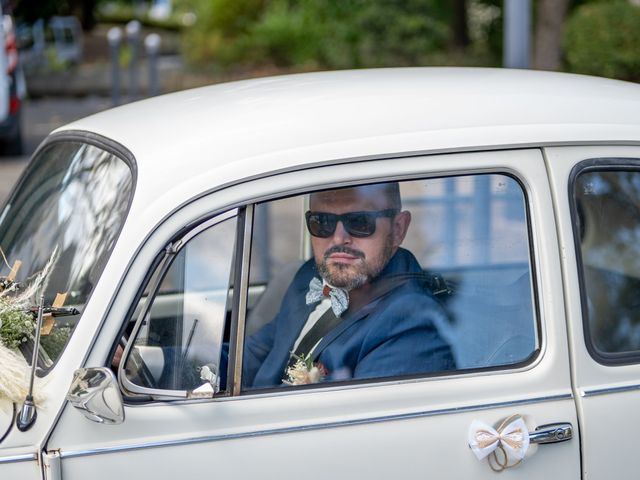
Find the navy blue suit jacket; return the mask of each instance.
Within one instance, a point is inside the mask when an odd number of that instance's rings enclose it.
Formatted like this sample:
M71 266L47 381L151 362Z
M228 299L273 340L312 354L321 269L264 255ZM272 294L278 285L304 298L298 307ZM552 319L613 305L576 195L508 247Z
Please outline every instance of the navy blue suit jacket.
M439 334L434 322L436 316L444 317L444 311L432 294L418 280L408 280L387 294L374 300L356 312L347 311L342 316L340 323L324 337L314 351L315 359L324 365L328 372L327 380L358 379L416 374L452 370L455 366L450 347ZM245 341L243 368L243 387L272 387L281 385L293 346L309 316L318 304L306 305L305 298L311 279L319 276L313 258L304 264L296 274L283 299L280 311L271 322ZM377 279L404 273L422 273L421 268L414 256L409 251L399 248Z

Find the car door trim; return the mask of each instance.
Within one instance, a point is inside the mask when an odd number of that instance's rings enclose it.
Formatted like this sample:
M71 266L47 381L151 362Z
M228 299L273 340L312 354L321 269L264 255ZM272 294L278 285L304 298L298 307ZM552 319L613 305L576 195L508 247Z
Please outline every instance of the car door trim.
M38 458L36 453L31 453L29 454L14 455L5 457L0 457L0 464L9 463L15 463L27 461L34 461Z
M229 350L228 373L227 372L229 394L233 396L240 395L242 379L242 367L244 348L246 311L248 294L250 256L254 216L254 205L250 204L240 211L238 218L236 248L234 283L231 317L231 334Z
M82 450L60 451L61 458L74 458L86 456L171 446L178 446L238 439L259 437L263 436L344 427L410 419L483 410L565 400L571 400L573 397L572 393L554 395L501 402L431 410L358 419L322 423L235 433L231 434L211 435L199 437L132 444L128 444L108 447Z
M580 392L580 397L587 397L626 392L631 391L640 390L640 384L636 384L634 385L629 385L599 388L582 389Z

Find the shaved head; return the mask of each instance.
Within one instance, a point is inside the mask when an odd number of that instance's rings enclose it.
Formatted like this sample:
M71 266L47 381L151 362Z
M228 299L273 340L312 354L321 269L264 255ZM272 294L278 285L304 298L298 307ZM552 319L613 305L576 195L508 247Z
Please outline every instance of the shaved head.
M385 183L357 186L334 190L315 192L310 195L310 208L313 210L314 203L321 203L327 205L341 203L347 200L358 200L372 205L372 210L379 209L395 209L401 211L402 207L399 185L397 181Z

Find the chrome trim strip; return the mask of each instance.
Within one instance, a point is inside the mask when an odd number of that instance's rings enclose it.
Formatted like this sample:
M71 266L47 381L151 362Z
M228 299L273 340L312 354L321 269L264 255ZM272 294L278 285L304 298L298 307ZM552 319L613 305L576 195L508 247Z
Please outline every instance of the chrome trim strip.
M61 451L61 458L73 458L92 455L170 446L180 446L185 445L265 436L270 435L291 433L369 424L434 416L514 406L563 400L571 400L574 396L570 393L550 396L493 403L441 409L403 414L399 414L361 419L357 419L291 427L277 428L252 432L243 432L231 434L213 435L201 437L161 441L100 448L87 450Z
M232 217L236 217L238 214L238 208L233 208L221 214L216 215L192 228L175 243L176 253L182 249L191 239L205 230Z
M579 392L581 397L588 397L608 394L625 392L637 390L640 390L640 383L635 385L631 385L612 387L603 388L587 389L583 389Z
M241 390L243 357L245 333L245 326L249 279L250 255L253 232L254 212L254 205L250 204L245 208L244 229L241 248L242 248L241 256L240 277L239 282L235 282L239 287L236 309L237 315L237 323L231 325L235 329L232 337L235 342L234 354L233 357L231 395L235 395L239 394ZM239 244L236 248L240 248Z
M27 461L36 461L38 457L36 453L32 453L30 454L26 454L16 455L4 457L0 457L0 464L7 463L13 463Z

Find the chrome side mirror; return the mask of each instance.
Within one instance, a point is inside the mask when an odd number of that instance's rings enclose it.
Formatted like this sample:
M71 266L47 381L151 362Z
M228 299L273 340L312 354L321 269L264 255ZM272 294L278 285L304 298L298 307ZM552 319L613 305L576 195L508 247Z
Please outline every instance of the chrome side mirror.
M66 397L73 406L82 412L85 417L95 422L109 424L121 424L124 420L124 405L115 375L109 368L103 367L81 368L74 372L74 377Z

